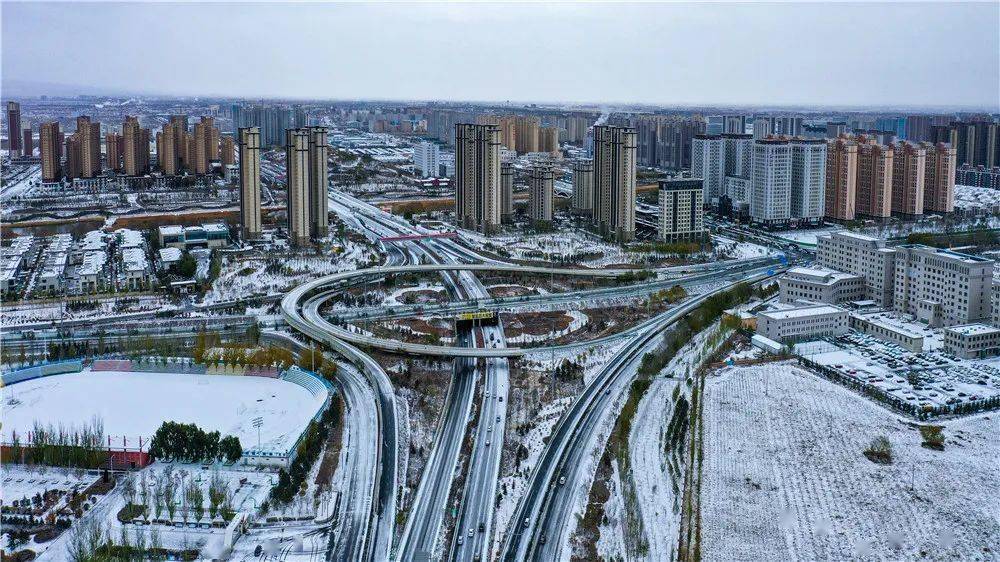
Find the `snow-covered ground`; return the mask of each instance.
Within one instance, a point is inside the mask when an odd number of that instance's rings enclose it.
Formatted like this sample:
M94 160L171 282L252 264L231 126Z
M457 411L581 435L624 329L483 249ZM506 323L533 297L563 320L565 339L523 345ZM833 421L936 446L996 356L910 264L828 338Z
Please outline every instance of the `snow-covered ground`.
M119 445L126 438L128 447L138 447L140 436L146 444L163 421L194 423L205 430L238 437L245 450L256 449L258 445L258 431L252 424L253 418L263 418L260 434L260 449L285 452L293 445L325 400L325 392L315 396L303 387L283 380L263 377L149 373L145 372L94 372L86 371L46 377L2 387L4 417L1 437L6 442L15 431L24 438L36 422L57 427L80 427L96 416L103 420L105 434Z
M750 242L740 242L726 237L715 235L713 239L715 243L715 249L718 253L723 254L737 260L742 260L768 256L775 252L774 249Z
M987 415L943 422L947 449L938 451L920 447L921 437L914 425L854 393L821 379L787 362L723 369L706 384L704 415L704 458L701 493L701 553L704 560L995 560L1000 550L1000 502L996 502L996 490L1000 490L1000 417ZM861 453L875 436L886 436L893 445L894 461L891 465L874 464Z
M844 228L840 226L829 226L825 227L806 229L775 232L774 235L788 241L816 245L818 236L842 230Z

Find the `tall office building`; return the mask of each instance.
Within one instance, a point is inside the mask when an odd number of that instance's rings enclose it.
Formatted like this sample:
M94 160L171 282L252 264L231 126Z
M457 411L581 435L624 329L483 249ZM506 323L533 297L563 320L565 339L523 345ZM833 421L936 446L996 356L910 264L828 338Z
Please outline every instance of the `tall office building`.
M310 127L306 129L309 137L309 184L308 189L310 234L316 238L322 238L327 235L329 227L329 204L328 131L326 127Z
M857 191L856 200L856 215L877 220L887 219L892 214L892 176L894 153L892 146L884 146L874 141L863 138L858 138L858 160L856 186Z
M233 136L226 135L221 137L220 159L220 163L223 169L224 169L228 166L235 164L235 141Z
M789 145L791 149L791 174L790 213L791 217L807 222L814 223L821 221L825 213L825 182L827 150L826 141L822 139L793 139Z
M24 157L33 157L33 144L32 129L30 124L24 128L22 138L22 153Z
M954 211L954 193L956 162L956 153L955 149L943 143L934 144L924 143L926 150L923 209L930 212L941 213L950 213Z
M13 158L20 156L22 151L22 130L20 106L18 102L8 101L6 108L8 139L8 146L10 157Z
M124 140L123 136L110 132L105 135L105 147L107 167L114 172L121 172L123 168L123 158Z
M825 208L826 216L837 221L849 221L855 218L857 168L858 164L858 145L853 139L838 138L828 141L827 146L825 200Z
M137 118L133 116L127 116L123 125L124 149L123 153L124 169L126 175L131 176L145 175L149 172L150 152L150 133L148 129L141 128Z
M258 127L246 127L238 129L239 139L240 214L241 235L243 239L255 239L259 237L262 231L261 220L261 183L260 160L260 131Z
M538 139L540 123L539 117L534 116L515 116L516 127L515 138L516 149L519 154L531 153L539 151Z
M42 169L42 180L45 182L56 182L62 178L62 165L61 161L62 151L62 137L58 122L52 122L48 123L42 123L40 127L39 144Z
M905 217L914 217L922 215L924 207L924 185L927 151L926 147L905 141L895 144L894 149L892 176L891 210L893 214L901 215Z
M725 158L725 142L721 135L696 135L692 142L691 173L693 177L702 179L704 189L703 196L708 201L715 201L724 194L726 165Z
M555 127L541 127L538 134L539 138L539 152L545 152L554 155L560 155L559 140L559 130Z
M533 166L529 172L529 216L536 227L550 227L553 219L553 204L554 174L552 169L546 166Z
M660 209L660 214L658 228L658 236L661 241L670 242L701 239L704 235L703 214L704 203L703 196L702 180L697 178L660 180L658 198Z
M310 140L308 131L303 129L287 129L286 134L286 174L287 196L288 233L291 244L300 246L308 244L310 232L309 185L310 168L309 163L309 148Z
M425 141L414 147L414 164L416 168L420 173L421 177L438 177L440 164L440 150L437 144L429 141Z
M636 165L637 134L635 128L607 125L594 126L594 149L593 168L594 179L593 216L595 224L602 235L613 238L620 242L632 241L635 235Z
M749 198L749 209L752 220L756 223L767 225L779 225L787 223L791 217L791 147L788 140L780 139L755 140L754 147L753 168Z
M500 175L501 222L505 224L509 224L513 222L514 210L513 200L514 168L512 162L501 162Z
M207 174L212 171L211 162L219 160L220 133L218 128L214 126L214 117L204 116L195 124L194 133L195 150L194 157L194 172L200 175Z
M455 212L456 222L460 227L488 233L496 230L500 222L500 129L495 125L481 125L462 123L456 125L455 190L456 208Z
M574 162L572 168L573 193L571 200L573 213L589 216L593 215L593 204L594 200L593 187L594 181L593 166L593 162L589 160L581 160Z

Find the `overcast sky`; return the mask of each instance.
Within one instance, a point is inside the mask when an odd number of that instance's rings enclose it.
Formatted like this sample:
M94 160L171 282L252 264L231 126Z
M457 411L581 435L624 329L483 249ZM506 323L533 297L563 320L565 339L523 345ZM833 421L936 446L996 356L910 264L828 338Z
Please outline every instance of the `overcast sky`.
M63 84L104 92L121 90L159 94L265 97L617 102L672 104L916 106L920 105L973 106L997 110L1000 90L1000 1L980 3L857 4L841 3L751 4L405 4L65 3L2 3L2 78L5 87L27 84Z

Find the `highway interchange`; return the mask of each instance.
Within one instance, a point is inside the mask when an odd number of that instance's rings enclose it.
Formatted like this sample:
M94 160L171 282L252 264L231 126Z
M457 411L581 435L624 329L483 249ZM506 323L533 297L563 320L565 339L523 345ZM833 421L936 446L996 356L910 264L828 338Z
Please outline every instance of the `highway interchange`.
M360 280L400 273L440 273L452 302L436 307L397 306L346 312L350 318L384 319L482 309L505 310L534 306L558 307L583 300L648 294L677 283L687 287L710 284L710 288L617 336L630 338L560 419L529 480L528 487L503 538L500 557L505 560L548 560L560 557L574 503L574 494L590 477L585 459L596 445L596 432L634 376L639 360L659 334L710 295L741 282L761 280L783 269L775 257L737 262L723 262L661 271L661 278L651 282L519 300L491 298L474 274L477 270L614 277L623 272L617 271L524 267L488 260L451 240L427 238L384 244L387 260L385 266L331 275L298 286L282 299L282 314L290 328L327 345L358 367L337 373L357 385L366 382L374 391L367 394L353 390L357 403L376 401L368 407L348 408L348 416L377 412L376 424L345 424L345 443L381 442L365 454L371 461L343 466L342 470L368 471L370 476L340 476L342 482L365 491L343 491L355 506L352 517L337 518L332 536L367 537L365 548L331 548L329 559L372 560L491 560L495 521L493 516L505 424L509 373L506 358L539 351L506 346L502 326L481 326L458 334L458 346L431 346L378 338L354 332L325 318L318 310L338 292ZM386 372L360 348L455 358L452 376L429 456L401 529L394 528L404 470L397 466L399 442L393 391ZM331 210L375 242L384 237L427 233L398 218L343 194L331 198ZM455 479L464 475L464 484L455 491ZM379 428L381 439L370 434L373 425ZM445 520L451 521L447 534L440 531Z

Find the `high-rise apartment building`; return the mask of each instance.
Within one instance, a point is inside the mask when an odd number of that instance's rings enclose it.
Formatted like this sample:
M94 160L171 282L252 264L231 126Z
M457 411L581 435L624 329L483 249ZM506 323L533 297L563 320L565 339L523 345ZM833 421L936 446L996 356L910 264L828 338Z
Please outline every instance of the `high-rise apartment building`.
M6 107L6 111L8 138L8 146L10 157L13 158L20 156L22 152L22 135L21 112L19 102L8 101Z
M540 121L537 116L516 116L516 122L515 142L517 152L521 154L531 153L539 151L538 138L539 133Z
M701 239L704 235L703 214L704 203L703 196L702 180L697 178L661 180L659 184L659 191L658 195L660 210L658 229L658 236L661 241L670 242Z
M149 172L150 152L150 130L141 128L137 118L129 115L125 120L122 128L124 140L123 162L125 175L136 176L144 175Z
M500 175L501 222L505 224L509 224L513 222L514 211L513 198L513 189L515 172L512 162L501 162Z
M39 143L42 171L42 180L45 182L55 182L60 180L63 176L61 159L62 153L62 138L58 121L57 122L42 123L40 127Z
M800 220L813 223L821 221L825 213L825 180L827 151L826 142L822 139L793 139L789 145L791 149L791 171L790 216Z
M200 175L207 174L212 171L211 163L219 160L220 134L219 129L215 126L213 117L203 116L198 123L195 124L194 133L195 148L194 159L194 172Z
M749 209L752 220L756 223L767 225L780 225L789 222L791 215L792 159L789 140L779 139L756 140L754 145L753 168L749 198Z
M286 134L286 175L287 197L288 234L291 244L299 246L308 244L310 235L309 182L310 171L309 160L309 148L310 140L308 131L303 129L287 129Z
M223 169L227 167L235 164L235 141L233 136L226 135L221 137L220 162Z
M738 134L743 135L746 131L746 127L747 117L742 115L736 116L725 116L723 123L723 133L730 134Z
M955 149L943 143L932 144L924 143L926 150L923 207L924 211L939 213L950 213L954 211L956 156Z
M593 186L594 190L593 219L600 233L621 242L631 241L635 235L636 167L637 132L634 128L609 125L594 126Z
M178 137L175 132L173 123L169 122L164 124L160 133L156 135L158 165L163 174L169 176L176 175L179 169L181 160L177 151L177 142Z
M107 167L114 172L122 172L124 164L123 162L124 140L124 136L110 132L105 135L105 148Z
M752 135L746 134L725 133L721 136L723 144L723 166L724 176L749 177L752 171L753 141Z
M913 142L930 141L932 118L930 115L911 115L906 117L905 122L905 139Z
M99 175L101 171L101 146L100 123L91 121L90 116L79 116L76 121L77 127L71 143L72 151L67 150L68 166L68 175L72 178L93 178Z
M310 234L316 238L322 238L327 235L329 227L329 204L328 131L327 127L307 127L309 138L309 184L308 189Z
M593 169L593 162L589 160L581 160L573 163L572 170L573 191L571 201L572 208L573 212L580 215L591 216L593 213L593 204L594 200L593 187L594 180Z
M440 165L440 150L438 144L428 141L424 141L414 148L414 164L416 168L420 173L421 177L438 177Z
M24 157L32 157L34 146L32 134L32 129L29 123L29 125L23 128L22 137L22 153Z
M826 216L837 221L849 221L855 218L855 208L856 185L858 161L858 145L853 139L838 138L829 141L827 146L825 200L825 208Z
M803 118L796 116L784 116L773 118L773 134L791 137L798 137L803 135Z
M825 138L831 139L835 139L847 133L847 126L846 122L827 122L826 125Z
M924 182L926 170L926 160L927 150L925 146L908 142L902 142L894 145L892 177L891 209L893 214L911 217L922 215L924 207Z
M238 129L239 141L240 214L241 236L245 239L254 239L259 237L262 231L261 218L260 131L258 127L246 127Z
M884 146L874 141L862 137L858 139L858 160L856 184L856 215L877 220L885 220L892 214L892 175L894 156L894 149L890 146Z
M455 180L456 222L460 227L488 233L496 231L501 221L500 166L500 129L495 125L481 125L461 123L456 125Z
M696 135L692 142L691 172L693 177L702 179L704 188L703 196L709 201L714 201L724 194L724 181L726 168L725 161L725 142L720 135Z
M754 118L753 125L753 131L752 135L755 140L766 138L774 133L774 118L761 116Z
M559 140L559 130L555 127L541 127L538 132L539 142L538 152L545 152L554 155L560 155Z
M529 172L529 216L536 227L550 227L553 220L553 204L554 174L552 169L546 166L533 166Z
M172 175L184 169L194 172L194 163L191 157L193 150L189 148L189 142L191 139L189 132L188 115L171 115L169 122L173 136L173 150L176 160L174 167L174 171L168 175Z

